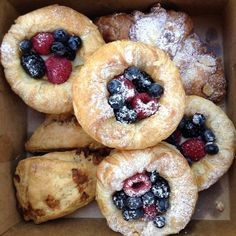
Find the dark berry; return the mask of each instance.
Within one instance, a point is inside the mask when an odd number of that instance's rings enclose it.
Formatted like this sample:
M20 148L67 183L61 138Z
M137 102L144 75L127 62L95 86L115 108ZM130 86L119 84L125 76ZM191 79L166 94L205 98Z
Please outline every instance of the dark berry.
M183 137L187 138L198 137L200 135L200 131L202 131L194 124L193 124L191 120L186 120L184 125L181 129L181 134L182 132Z
M195 113L192 118L192 121L195 125L202 126L205 124L206 119L204 115L199 113Z
M163 228L164 227L166 222L164 221L166 221L165 218L166 217L160 216L156 216L154 220L153 221L154 225L158 228Z
M32 48L32 42L29 40L24 40L20 42L19 47L21 52L25 53L30 52L30 51Z
M213 142L217 139L216 138L214 134L210 129L207 129L203 132L202 137L205 142Z
M141 208L137 209L127 209L123 210L122 214L124 219L124 220L128 221L138 219L143 217L144 215L144 210Z
M153 188L151 188L154 195L159 198L168 198L170 194L170 190L169 185L161 181L159 181L155 183L152 187Z
M171 134L165 141L173 145L178 146L180 144L181 138L181 132L177 129L178 130L174 131L175 132Z
M73 61L75 59L76 55L76 51L72 50L70 47L66 47L65 55L64 55L68 60Z
M186 123L186 121L187 123L189 119L185 117L183 117L179 124L179 126L178 126L181 131L184 127Z
M113 202L116 207L121 210L125 208L125 202L127 198L127 195L123 192L125 191L118 191L114 193L112 197Z
M142 201L141 197L128 197L126 200L125 204L128 208L133 209L137 209L141 207L142 207L143 204Z
M142 197L143 205L148 206L146 205L151 205L155 203L155 199L156 199L154 195L150 190L149 192L145 193Z
M119 75L115 77L115 79L121 82L122 86L121 92L126 101L129 102L132 100L136 93L135 87L131 81L127 79L126 79L124 75Z
M166 212L169 207L169 200L164 198L160 199L159 198L156 202L156 208L158 212L158 213L162 213Z
M31 52L26 54L25 54L21 56L21 64L27 74L34 78L41 78L45 75L46 71L46 67L44 61L37 53Z
M137 114L134 110L130 109L126 106L124 106L119 109L120 110L115 111L115 114L116 120L122 123L131 124L129 123L134 123L137 119Z
M55 30L53 34L55 41L63 42L67 42L69 38L69 35L68 34L65 30L61 29L57 29L59 30Z
M160 84L155 83L151 84L148 88L148 92L151 96L159 98L164 93L164 89Z
M82 41L80 37L78 36L71 36L68 41L67 43L70 48L75 51L77 51L82 45Z
M123 107L124 105L124 99L122 95L120 94L115 94L113 95L108 98L108 102L110 106L114 109L119 109Z
M151 204L153 205L148 205L143 207L144 211L144 219L149 221L154 219L156 217L157 213L157 212L155 204Z
M114 79L112 80L108 83L107 88L110 94L113 94L122 92L122 85L121 81Z
M51 47L51 52L55 54L56 55L60 56L64 56L64 55L66 51L66 49L63 43L61 42L54 42Z
M54 41L53 35L51 33L45 32L40 32L33 37L31 41L32 41L33 47L36 52L42 55L48 55L50 52L51 47Z
M132 80L133 83L136 87L137 91L141 93L144 92L148 92L148 89L152 83L152 82L149 76L144 72L142 72L142 74L137 78Z
M124 72L125 77L130 80L132 81L132 80L137 78L140 77L141 73L140 69L139 68L135 66L130 66L132 67L128 67Z
M156 172L158 171L151 171L153 172L149 172L149 177L151 182L154 183L156 182L159 176L160 175Z
M214 155L218 153L219 151L219 147L217 146L218 145L212 142L207 142L209 143L206 143L205 147L205 151L207 154Z

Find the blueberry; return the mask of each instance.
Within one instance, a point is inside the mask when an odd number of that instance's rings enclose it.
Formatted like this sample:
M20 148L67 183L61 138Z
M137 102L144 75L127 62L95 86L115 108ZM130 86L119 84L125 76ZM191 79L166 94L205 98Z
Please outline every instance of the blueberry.
M46 69L46 67L44 61L39 55L34 52L30 52L30 53L25 54L21 56L21 64L27 74L34 78L41 78L45 75Z
M120 94L115 94L113 95L108 98L108 102L110 106L114 109L119 109L123 107L124 105L124 97Z
M142 201L141 197L128 197L125 202L125 204L128 208L133 209L137 209L141 207L142 207L143 204Z
M160 175L156 172L158 171L151 171L153 172L149 172L149 177L151 182L154 183L156 182L159 176Z
M186 123L186 122L190 121L187 119L189 118L183 117L178 126L180 130L183 129Z
M164 93L164 89L161 85L156 83L152 83L148 88L148 92L151 96L159 98Z
M75 51L77 51L82 45L82 41L80 37L78 36L71 36L68 41L68 43L67 43L70 48Z
M127 198L127 195L122 191L118 191L114 193L112 197L113 202L116 207L121 210L125 208L125 202Z
M169 185L167 181L161 177L159 177L156 183L152 186L151 190L156 197L161 198L168 198L170 194L170 189Z
M185 120L184 126L183 124L181 124L182 128L181 127L181 132L183 136L183 137L187 138L198 137L201 133L201 129L200 129L194 124L193 123L191 120Z
M66 51L66 49L65 45L61 42L53 42L52 46L51 47L51 52L55 54L56 55L60 56L64 56Z
M143 205L148 206L154 204L156 199L154 195L150 190L149 192L145 193L142 197Z
M144 210L141 208L137 208L139 209L127 209L123 210L122 214L125 221L126 219L126 221L138 219L143 217L144 215Z
M209 143L206 143L205 147L205 151L207 154L214 155L218 153L219 151L219 147L217 146L218 145L212 142L207 142Z
M165 217L161 216L156 216L154 220L153 221L154 225L158 228L163 228L164 227L166 222Z
M141 70L139 68L135 66L131 66L132 67L128 67L126 70L125 68L124 74L126 78L132 81L134 79L138 78L141 74Z
M65 30L61 29L57 29L59 30L55 30L53 33L53 34L55 41L63 42L67 42L69 38L69 35L68 34Z
M137 91L141 93L142 92L147 92L149 87L152 83L152 80L151 82L150 77L145 74L143 73L145 72L142 72L143 74L137 78L132 81L133 83L136 87Z
M159 213L163 213L166 212L169 207L169 200L164 198L162 199L158 199L156 202L156 208Z
M32 48L32 42L29 40L24 40L20 42L19 47L21 52L25 53L30 52L30 51Z
M118 80L114 79L112 80L108 83L107 88L110 94L113 94L122 92L122 83Z
M203 132L202 137L205 142L213 142L217 139L216 138L214 134L210 129L207 129Z
M192 118L193 125L194 124L199 126L203 126L205 123L206 119L204 115L199 113L195 113Z
M76 51L72 50L70 47L66 47L65 57L69 60L73 61L75 59L76 55Z
M116 120L122 123L128 123L126 124L133 123L137 120L137 114L134 110L130 109L126 106L124 104L124 106L120 108L121 109L115 111L115 114Z

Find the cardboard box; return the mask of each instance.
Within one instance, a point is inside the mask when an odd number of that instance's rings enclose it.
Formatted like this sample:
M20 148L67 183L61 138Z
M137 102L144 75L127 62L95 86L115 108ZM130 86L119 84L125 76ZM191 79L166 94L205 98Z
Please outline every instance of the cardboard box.
M61 219L38 225L24 222L17 211L12 177L15 167L15 159L22 155L26 138L27 128L27 118L26 105L11 90L4 78L3 70L1 66L0 71L0 170L0 234L5 236L28 235L35 236L48 235L52 236L57 235L95 236L121 235L110 230L106 225L105 219ZM162 0L161 3L170 8L185 11L191 15L198 15L198 16L210 14L216 15L222 19L223 29L224 59L226 76L228 81L228 89L226 101L227 113L236 125L236 111L234 101L236 101L236 93L233 92L236 87L236 48L236 0L210 0L206 1L192 0ZM18 15L21 15L31 10L54 3L69 6L88 16L92 17L115 12L126 11L137 9L145 9L155 1L148 0L144 1L140 0L131 1L121 0L114 0L110 1L102 0L97 1L89 0L84 1L68 0L60 0L56 1L50 0L36 0L32 1L26 0L0 0L0 41ZM230 220L225 221L204 220L198 221L194 220L184 229L180 235L198 235L217 236L223 235L232 236L236 235L236 203L234 200L236 196L236 177L235 170L236 166L234 163L229 172L230 196Z

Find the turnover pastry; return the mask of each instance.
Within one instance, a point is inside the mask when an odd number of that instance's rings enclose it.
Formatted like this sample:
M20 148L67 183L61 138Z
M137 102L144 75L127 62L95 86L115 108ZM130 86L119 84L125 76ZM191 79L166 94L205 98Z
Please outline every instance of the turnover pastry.
M14 182L16 189L17 198L25 220L32 220L38 224L53 219L58 218L71 213L77 209L87 204L93 200L95 195L96 177L96 171L97 165L105 155L99 155L86 152L81 149L77 151L57 152L49 153L43 156L31 157L20 161L16 169L14 177Z
M119 39L129 39L133 41L139 41L161 48L169 54L180 71L186 93L189 95L196 95L201 96L215 102L219 102L224 98L226 91L226 81L224 75L222 63L214 54L208 51L196 34L192 34L193 24L189 16L183 12L167 11L158 4L151 8L150 12L146 14L136 11L131 14L119 14L120 17L113 17L118 14L106 16L98 18L95 22L106 41L111 41ZM119 37L114 32L118 24L120 24L119 33Z
M139 42L123 41L117 41L105 45L95 52L87 61L81 70L73 85L73 99L74 111L78 121L86 132L96 140L106 146L121 149L142 149L156 144L170 135L174 130L181 119L183 114L185 103L185 95L179 74L177 69L166 54L161 50Z
M185 116L180 123L178 128L166 141L176 146L188 160L191 167L196 178L197 184L200 191L208 188L216 182L221 176L227 172L233 161L235 152L235 146L236 132L233 124L221 108L208 100L197 96L188 96L186 100Z
M57 114L72 111L71 83L74 76L83 64L86 59L90 55L104 43L102 37L94 24L85 16L67 7L56 5L52 5L47 7L39 9L19 17L12 26L4 38L1 47L1 59L4 69L6 78L12 88L24 101L28 105L41 112L52 114Z
M62 114L60 115L47 115L45 120L34 132L30 138L25 145L26 150L30 152L48 152L54 150L62 150L88 147L88 148L96 150L105 147L103 145L97 142L84 132L84 131L78 122L73 114Z
M115 151L100 163L97 170L97 184L96 199L99 205L101 211L106 218L110 228L127 236L139 235L146 236L160 235L160 236L178 233L182 229L187 225L193 213L197 198L197 188L193 174L186 161L180 153L169 145L161 143L154 147L143 150L121 151Z

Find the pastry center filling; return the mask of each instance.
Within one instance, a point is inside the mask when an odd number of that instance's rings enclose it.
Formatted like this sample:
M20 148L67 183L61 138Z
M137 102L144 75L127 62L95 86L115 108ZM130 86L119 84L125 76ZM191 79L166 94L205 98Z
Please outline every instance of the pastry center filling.
M171 144L176 146L181 152L188 161L190 165L191 164L200 160L206 156L207 154L211 155L215 155L219 152L219 148L216 142L216 137L213 131L206 126L206 117L202 114L196 113L193 115L188 117L184 117L181 121L176 131L167 138L166 141Z
M155 171L150 172L138 173L131 177L126 179L123 184L123 189L120 191L116 191L112 196L113 203L117 209L121 210L124 220L128 221L137 220L148 221L152 221L157 228L161 228L165 226L166 220L163 214L167 211L169 207L170 187L167 181L162 177Z
M21 64L25 72L33 78L40 79L47 75L47 80L54 84L61 84L67 81L72 71L72 65L71 61L75 60L77 51L81 48L82 44L81 38L78 36L69 34L69 33L62 29L58 29L53 32L40 32L35 35L30 39L26 39L20 42L19 47L21 54L20 58Z
M164 88L159 84L154 82L150 76L145 72L134 66L131 66L124 70L124 73L116 76L108 83L107 88L109 92L108 103L112 107L117 121L124 123L134 123L145 118L149 117L157 112L159 106L158 102L160 98L164 92Z

